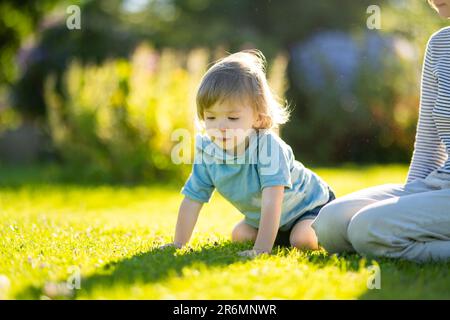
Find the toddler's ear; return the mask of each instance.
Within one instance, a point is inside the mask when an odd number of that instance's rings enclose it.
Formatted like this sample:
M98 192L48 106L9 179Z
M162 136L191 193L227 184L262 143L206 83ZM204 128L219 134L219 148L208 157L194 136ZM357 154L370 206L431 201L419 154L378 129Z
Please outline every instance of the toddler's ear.
M260 128L258 129L270 127L271 120L269 116L265 114L261 113L258 113L258 114L255 121L254 128Z

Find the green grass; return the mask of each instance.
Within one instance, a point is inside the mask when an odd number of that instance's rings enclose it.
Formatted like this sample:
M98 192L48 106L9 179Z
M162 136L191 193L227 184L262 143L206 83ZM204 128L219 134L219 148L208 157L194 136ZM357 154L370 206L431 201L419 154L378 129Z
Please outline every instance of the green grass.
M181 186L167 185L132 186L84 184L71 184L58 179L58 167L36 167L28 169L16 168L0 168L0 299L53 299L58 298L95 299L331 299L450 298L449 263L432 263L420 265L411 262L382 259L368 261L357 255L334 256L321 251L304 253L294 249L275 249L274 254L251 259L239 257L236 252L251 247L250 243L237 245L230 242L230 233L234 224L241 219L240 214L216 193L202 211L190 247L180 250L156 250L157 246L169 240L173 234L179 202L182 197L179 192ZM402 183L408 169L404 166L391 165L387 166L315 168L334 188L339 196L361 188L384 183ZM369 290L366 285L370 274L368 267L377 263L381 269L381 290ZM68 290L66 282L77 268L81 273L80 289Z

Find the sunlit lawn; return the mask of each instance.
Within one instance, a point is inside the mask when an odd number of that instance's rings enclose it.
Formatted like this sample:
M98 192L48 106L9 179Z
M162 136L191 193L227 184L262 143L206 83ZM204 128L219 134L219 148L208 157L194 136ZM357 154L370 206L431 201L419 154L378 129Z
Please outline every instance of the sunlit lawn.
M0 168L0 298L23 299L75 298L80 299L301 299L450 298L450 263L418 265L410 262L381 259L376 262L355 255L329 256L325 252L303 253L293 249L275 249L273 255L252 259L240 258L236 253L249 245L231 244L229 240L232 227L241 217L237 211L216 193L210 203L204 206L189 249L157 251L157 246L169 240L173 234L180 197L179 186L156 185L132 187L58 183L53 180L54 168L43 167L25 170L18 168ZM331 184L340 196L358 189L379 184L404 182L407 166L388 166L321 168L315 170ZM381 267L381 289L368 290L367 281L371 273L368 267L376 263ZM77 270L81 271L80 289L68 290L67 280L75 286Z

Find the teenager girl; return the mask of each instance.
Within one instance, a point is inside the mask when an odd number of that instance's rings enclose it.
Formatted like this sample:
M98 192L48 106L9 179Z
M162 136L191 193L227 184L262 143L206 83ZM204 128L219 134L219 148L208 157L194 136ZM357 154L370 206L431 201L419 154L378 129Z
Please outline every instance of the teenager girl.
M450 258L450 160L448 156L450 151L450 28L446 27L432 35L427 45L423 68L419 117L414 151L406 183L399 185L386 185L370 188L347 195L323 207L312 226L316 233L320 244L329 252L336 253L347 251L372 256L399 258L417 261L445 260ZM435 8L442 17L450 18L450 0L429 0L430 4Z

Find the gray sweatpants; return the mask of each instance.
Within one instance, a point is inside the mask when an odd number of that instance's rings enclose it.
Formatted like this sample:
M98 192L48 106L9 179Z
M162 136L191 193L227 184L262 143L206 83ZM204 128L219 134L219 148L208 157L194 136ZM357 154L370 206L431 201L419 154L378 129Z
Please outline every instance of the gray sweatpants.
M450 175L438 174L434 172L425 179L418 179L403 185L390 184L366 189L339 198L323 207L312 225L317 235L320 244L330 253L349 252L356 252L367 256L399 258L421 262L425 261L450 259Z

